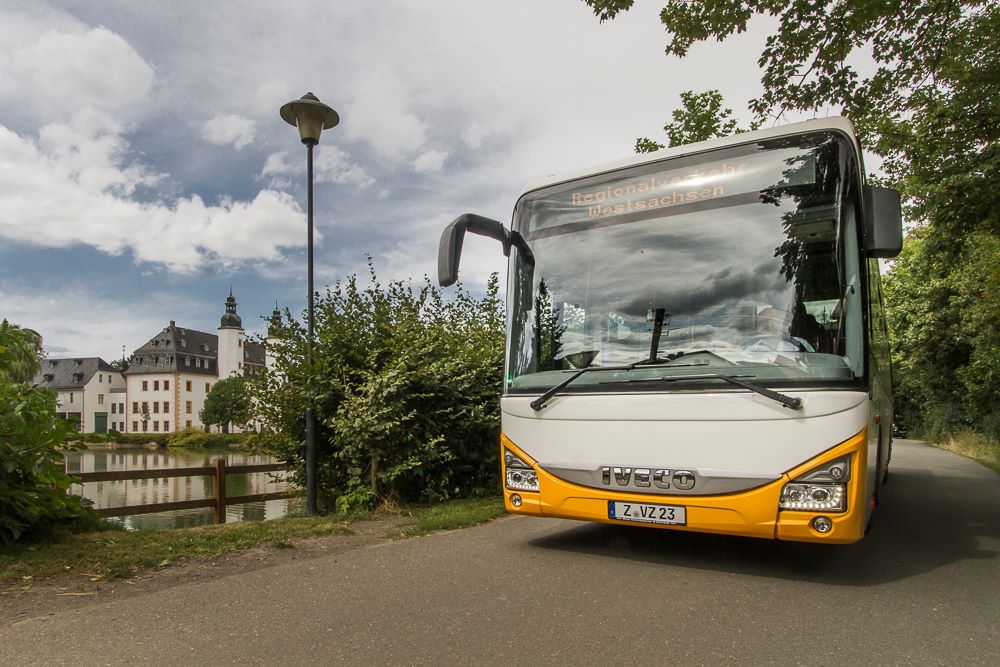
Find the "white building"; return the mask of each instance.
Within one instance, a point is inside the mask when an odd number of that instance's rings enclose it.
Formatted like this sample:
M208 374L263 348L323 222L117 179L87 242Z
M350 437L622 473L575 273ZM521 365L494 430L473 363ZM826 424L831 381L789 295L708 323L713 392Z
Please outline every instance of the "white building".
M217 380L235 375L252 376L265 367L265 351L261 344L246 341L240 317L236 311L236 301L231 291L216 334L178 327L173 320L163 330L134 352L126 374L126 433L148 433L169 432L185 428L204 428L199 416L206 397Z
M57 416L68 420L77 425L81 433L104 433L110 430L126 431L126 416L125 379L122 374L98 356L85 358L51 358L43 360L41 372L32 380L34 385L53 389L57 395L58 409Z

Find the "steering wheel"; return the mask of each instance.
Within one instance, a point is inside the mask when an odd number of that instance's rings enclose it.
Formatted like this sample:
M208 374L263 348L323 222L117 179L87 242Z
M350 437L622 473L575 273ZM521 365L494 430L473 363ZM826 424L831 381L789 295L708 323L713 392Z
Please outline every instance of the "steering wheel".
M744 342L742 347L748 351L763 352L807 352L812 351L809 345L800 339L788 335L776 334L773 333L757 335L749 338Z

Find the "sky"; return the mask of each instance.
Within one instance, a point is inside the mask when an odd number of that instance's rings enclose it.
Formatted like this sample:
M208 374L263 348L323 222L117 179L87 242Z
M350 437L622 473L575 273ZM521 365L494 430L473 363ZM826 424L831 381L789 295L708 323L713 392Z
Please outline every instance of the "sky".
M661 3L638 0L632 10L602 25L582 0L301 1L293 3L180 0L169 2L0 0L0 317L41 333L48 356L99 356L109 361L131 353L173 320L184 327L215 333L231 288L247 333L262 333L275 303L299 315L306 303L306 150L277 109L310 91L339 112L341 124L323 133L315 157L316 288L355 274L366 277L369 254L380 280L436 278L437 243L445 224L470 211L508 223L522 185L545 176L628 157L638 136L659 138L682 91L718 88L739 119L749 121L746 102L761 93L757 60L770 24L755 18L746 34L694 46L685 60L665 56L666 36L658 19ZM499 243L471 236L466 241L459 278L472 292L481 291L490 273L507 271Z

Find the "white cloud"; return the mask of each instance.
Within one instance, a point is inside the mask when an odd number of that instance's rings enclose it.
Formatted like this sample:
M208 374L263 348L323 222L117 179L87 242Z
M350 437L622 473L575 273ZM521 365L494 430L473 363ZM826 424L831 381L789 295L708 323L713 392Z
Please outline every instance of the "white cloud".
M484 139L491 135L492 131L488 128L482 125L479 121L475 120L467 127L462 131L462 140L468 148L475 149L479 148L482 144Z
M38 331L43 336L43 347L50 357L70 357L99 356L109 362L121 358L124 344L127 356L173 319L181 323L193 318L191 303L168 294L145 295L135 300L125 299L119 292L99 294L80 286L73 286L63 290L47 291L30 288L9 289L0 291L5 307L5 316L12 322ZM150 313L147 304L154 300L163 306L162 315Z
M444 163L448 156L448 152L436 150L429 150L420 155L414 162L414 169L419 173L431 173L440 171Z
M0 236L35 245L60 248L82 243L114 255L131 249L137 260L161 264L175 271L190 271L210 261L226 264L280 258L279 248L302 243L289 243L288 238L298 238L305 216L289 195L269 190L260 191L252 201L235 202L223 200L219 205L207 205L197 195L170 202L140 202L127 198L139 184L150 184L160 176L147 174L140 166L124 164L121 157L125 144L113 122L91 111L82 111L66 125L52 124L43 129L38 144L0 126Z
M418 151L426 140L427 126L413 112L413 103L408 87L396 74L383 70L362 72L362 78L355 90L353 100L348 106L341 122L346 137L352 140L363 140L369 143L381 157L392 160L399 160Z
M232 144L235 149L239 150L250 144L254 139L256 132L256 122L248 118L234 114L218 114L203 125L202 130L202 136L208 141L217 145L223 145Z
M106 28L100 27L78 32L46 31L31 43L7 43L1 61L5 61L5 76L1 77L0 94L18 93L20 103L43 121L63 121L72 110L88 107L113 113L122 121L133 121L146 110L147 99L154 83L154 71L124 39Z
M369 176L363 168L352 161L349 154L335 145L325 145L318 148L314 166L317 182L326 182L357 185L365 187L374 183L374 179Z
M288 153L284 151L280 151L270 154L267 158L261 172L261 176L265 176L275 174L285 174L295 170L288 162Z
M347 184L366 187L376 182L364 168L352 161L350 154L335 145L322 145L316 149L314 161L314 176L316 183L328 183ZM273 176L271 183L273 188L279 182L288 183L287 179L276 178L290 173L303 174L306 168L306 159L300 155L298 159L290 156L286 150L269 154L261 171L261 176Z

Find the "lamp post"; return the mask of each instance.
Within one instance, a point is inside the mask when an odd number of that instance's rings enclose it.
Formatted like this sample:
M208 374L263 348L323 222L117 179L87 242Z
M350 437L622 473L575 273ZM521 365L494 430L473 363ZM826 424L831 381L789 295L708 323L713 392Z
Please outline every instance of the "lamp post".
M314 304L313 258L313 149L318 144L322 131L336 126L339 122L339 116L335 110L319 101L310 91L299 99L288 102L280 108L280 116L287 123L298 128L301 141L307 148L307 225L308 229L307 244L308 303L307 310L307 404L305 416L306 426L306 445L305 458L307 513L313 516L317 511L317 454L316 450L312 387L313 382Z

